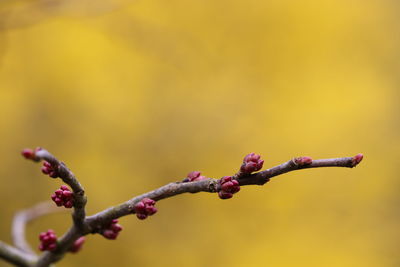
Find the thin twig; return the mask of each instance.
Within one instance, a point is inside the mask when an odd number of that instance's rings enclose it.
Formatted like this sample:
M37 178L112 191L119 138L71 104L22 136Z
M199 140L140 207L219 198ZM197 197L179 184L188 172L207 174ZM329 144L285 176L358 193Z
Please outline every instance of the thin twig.
M157 201L183 193L191 193L206 192L213 193L219 190L219 179L213 179L209 179L200 181L186 183L180 182L171 183L149 192L133 198L123 203L100 212L94 215L87 217L85 221L91 231L95 231L107 224L112 220L120 217L135 213L133 207L144 198L150 198ZM240 186L251 185L262 185L269 181L270 178L292 171L309 168L330 167L343 167L354 168L361 160L357 161L354 157L350 157L327 159L314 160L309 164L301 162L302 156L301 158L297 158L263 171L251 175L243 176L238 179Z
M85 210L85 206L87 202L84 189L75 176L72 172L64 163L60 161L45 149L39 149L35 154L36 158L40 160L44 160L48 162L57 169L60 178L72 188L74 195L74 206L73 219L75 226L79 228L84 227L83 222L85 218L86 214Z

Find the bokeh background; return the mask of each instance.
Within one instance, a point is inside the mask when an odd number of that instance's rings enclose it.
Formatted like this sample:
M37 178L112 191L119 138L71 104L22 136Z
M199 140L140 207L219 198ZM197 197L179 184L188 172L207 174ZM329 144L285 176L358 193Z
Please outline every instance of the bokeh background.
M302 155L318 158L349 156L364 153L364 161L355 169L340 168L304 170L280 176L263 187L251 186L245 188L231 200L222 201L212 194L183 195L157 203L160 213L142 222L133 216L120 219L124 229L116 242L90 235L82 253L67 256L58 266L183 266L187 267L252 266L363 266L399 266L400 216L399 172L400 144L400 99L399 2L391 0L226 1L222 0L118 1L109 0L29 1L5 0L0 2L0 239L9 242L12 217L16 211L47 199L62 183L42 175L39 166L25 160L19 155L21 148L43 146L68 164L85 187L88 195L88 213L92 214L171 181L183 179L189 171L200 170L204 175L215 178L235 173L247 152L258 152L265 158L265 168ZM28 239L36 248L38 233L52 227L60 235L71 225L68 212L41 217L28 226Z

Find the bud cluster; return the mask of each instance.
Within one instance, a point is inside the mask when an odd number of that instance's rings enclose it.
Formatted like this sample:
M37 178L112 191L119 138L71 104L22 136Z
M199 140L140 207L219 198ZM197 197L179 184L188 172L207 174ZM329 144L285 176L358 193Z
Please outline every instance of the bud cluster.
M74 203L73 194L70 190L66 185L62 185L59 190L58 188L51 197L51 199L55 202L57 206L63 206L66 208L72 208Z
M108 239L115 240L117 237L120 231L123 229L121 225L119 224L117 219L113 219L109 225L108 226L108 227L103 230L101 234L106 238Z
M153 206L155 205L156 201L153 200L149 198L144 198L138 203L134 206L134 210L138 219L143 220L157 212L157 208Z
M81 237L77 239L69 250L72 253L77 253L82 247L85 241L85 237L83 236L81 236Z
M260 155L253 153L251 153L246 156L245 157L241 166L240 171L243 173L249 174L253 172L258 171L262 168L264 162L265 161L260 159Z
M188 172L187 178L184 179L183 182L191 182L204 180L209 178L206 177L201 175L201 172L197 171L193 171L189 173Z
M238 181L237 180L233 180L231 176L225 176L219 180L220 186L220 191L218 192L218 196L222 199L228 199L232 198L233 194L234 194L240 191L240 186Z
M45 232L40 233L39 238L40 241L39 248L40 251L52 251L56 249L57 245L57 238L54 231L50 229Z
M44 161L41 169L43 173L44 174L48 175L53 178L55 178L59 177L59 174L57 170L57 167L52 166L49 162L45 161Z

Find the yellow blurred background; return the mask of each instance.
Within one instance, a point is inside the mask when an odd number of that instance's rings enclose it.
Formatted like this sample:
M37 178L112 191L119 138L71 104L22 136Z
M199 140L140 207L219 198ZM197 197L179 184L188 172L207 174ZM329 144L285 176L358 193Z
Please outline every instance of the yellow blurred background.
M109 241L100 236L89 236L83 250L78 255L69 255L57 266L183 266L187 267L252 266L339 266L344 267L399 266L400 216L399 172L400 144L399 84L400 80L400 39L399 2L391 0L226 1L222 0L118 1L109 0L31 1L5 0L0 5L0 239L9 242L12 217L16 211L47 199L62 183L42 175L39 166L25 160L19 155L21 148L43 146L67 163L85 187L88 197L88 215L170 182L184 178L189 171L200 170L203 175L216 178L235 173L246 153L255 152L263 156L267 168L301 155L317 158L349 156L364 152L364 161L355 169L339 168L304 170L280 176L263 187L247 186L231 200L222 201L214 194L183 195L157 203L159 213L143 222L132 216L120 219L124 229L117 241ZM34 247L38 246L37 234L52 227L59 236L70 226L70 217L66 213L50 215L36 220L28 228L28 238Z

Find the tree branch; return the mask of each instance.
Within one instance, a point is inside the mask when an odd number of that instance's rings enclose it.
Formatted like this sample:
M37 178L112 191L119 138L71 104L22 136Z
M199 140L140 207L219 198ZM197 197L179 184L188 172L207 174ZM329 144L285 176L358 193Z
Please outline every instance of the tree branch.
M136 213L138 204L148 198L152 204L157 201L184 193L192 193L205 192L214 193L218 192L219 197L223 199L230 198L235 193L240 190L240 186L253 185L263 185L268 182L271 178L291 171L309 168L330 167L346 167L350 168L354 167L361 162L363 156L359 154L353 157L313 160L308 157L303 157L295 158L282 164L257 173L252 173L261 169L264 161L260 159L260 156L253 153L246 156L240 169L234 176L226 176L220 179L207 178L203 176L200 176L200 172L194 172L188 175L188 177L179 182L170 183L154 190L135 197L125 202L102 211L89 217L85 217L85 209L86 199L83 188L73 174L66 166L47 151L43 149L36 149L35 151L29 150L23 152L24 156L35 161L45 160L51 164L52 170L56 171L57 175L50 174L51 177L58 176L73 189L74 197L74 208L73 219L74 223L70 229L62 237L57 240L57 246L54 250L44 252L32 266L43 267L48 266L52 263L60 260L70 249L76 240L82 236L89 234L100 233L107 237L104 231L116 219L128 215ZM7 246L1 255L16 255L14 262L24 263L23 258L29 257L30 249L25 240L16 239L16 245L26 252L25 254L11 247ZM21 232L20 227L16 227L20 230L15 230L19 236ZM4 251L13 251L15 254L9 253L4 253ZM14 221L23 220L20 218ZM10 256L7 261L11 261Z

